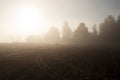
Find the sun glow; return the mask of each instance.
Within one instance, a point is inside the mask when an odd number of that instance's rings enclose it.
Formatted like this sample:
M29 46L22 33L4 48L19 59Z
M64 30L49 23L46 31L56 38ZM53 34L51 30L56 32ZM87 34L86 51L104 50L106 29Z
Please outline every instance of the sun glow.
M43 12L41 11L43 10L39 10L34 6L25 6L23 7L24 6L21 7L16 10L16 15L15 13L16 18L15 21L17 34L18 33L21 35L25 35L23 36L34 34L41 34L47 30L48 30L49 27L44 24L47 24L47 20Z

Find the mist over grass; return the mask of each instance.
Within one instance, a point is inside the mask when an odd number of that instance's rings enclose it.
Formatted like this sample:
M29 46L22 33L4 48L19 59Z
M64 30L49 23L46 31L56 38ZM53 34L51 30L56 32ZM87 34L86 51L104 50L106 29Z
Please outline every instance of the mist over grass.
M65 79L72 80L79 80L79 79L83 80L87 79L89 80L93 79L91 80L101 79L99 80L107 79L111 80L115 79L119 79L119 75L120 71L119 69L120 65L120 53L119 55L120 50L119 47L115 48L116 47L94 46L78 46L58 45L47 45L25 44L1 44L0 47L0 80L45 80L67 80Z

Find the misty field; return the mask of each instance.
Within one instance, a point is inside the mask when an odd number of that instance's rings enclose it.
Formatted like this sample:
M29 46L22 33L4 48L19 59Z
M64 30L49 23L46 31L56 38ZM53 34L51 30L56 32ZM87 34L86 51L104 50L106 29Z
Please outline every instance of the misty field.
M73 46L53 45L44 45L44 46L29 44L1 44L0 47L0 80L119 80L120 70L120 52L119 47L115 48L110 47L94 46L95 47L87 46Z

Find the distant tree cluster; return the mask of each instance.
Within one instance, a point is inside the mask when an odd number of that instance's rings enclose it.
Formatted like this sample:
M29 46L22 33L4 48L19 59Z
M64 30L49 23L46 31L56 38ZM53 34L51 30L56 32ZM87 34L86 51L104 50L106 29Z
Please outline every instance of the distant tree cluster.
M40 42L45 43L60 44L58 43L65 44L88 44L86 45L93 44L119 44L120 38L120 16L118 16L117 20L111 15L110 15L106 18L105 18L104 22L102 22L99 26L99 30L97 30L97 26L95 25L91 28L93 28L93 32L89 32L88 29L88 28L85 24L84 22L80 23L77 28L73 31L72 30L67 22L64 23L62 29L61 34L61 36L59 31L56 27L52 27L45 35L43 39L39 39L41 38L37 36L29 36L27 40L27 42L29 42L33 43L33 42L37 43Z
M119 15L117 20L115 20L115 18L111 15L110 15L106 18L105 18L104 22L100 24L100 31L99 35L100 39L106 42L111 42L112 43L119 42L120 40L120 17Z

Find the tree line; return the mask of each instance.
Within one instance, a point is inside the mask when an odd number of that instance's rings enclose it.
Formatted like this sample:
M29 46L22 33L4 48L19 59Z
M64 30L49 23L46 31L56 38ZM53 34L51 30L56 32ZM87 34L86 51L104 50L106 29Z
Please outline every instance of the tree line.
M107 15L109 16L105 18L103 22L99 25L99 29L97 31L97 26L95 25L92 27L93 31L94 32L90 32L89 33L88 28L84 22L80 23L77 28L73 31L72 30L68 23L66 22L64 23L62 27L62 30L61 35L59 31L56 27L49 28L51 29L46 33L44 37L42 38L39 36L30 36L27 38L27 42L32 43L42 43L40 42L44 43L57 44L61 43L62 44L87 44L85 45L92 44L120 44L119 41L120 43L120 14L115 20L114 16L110 15Z

